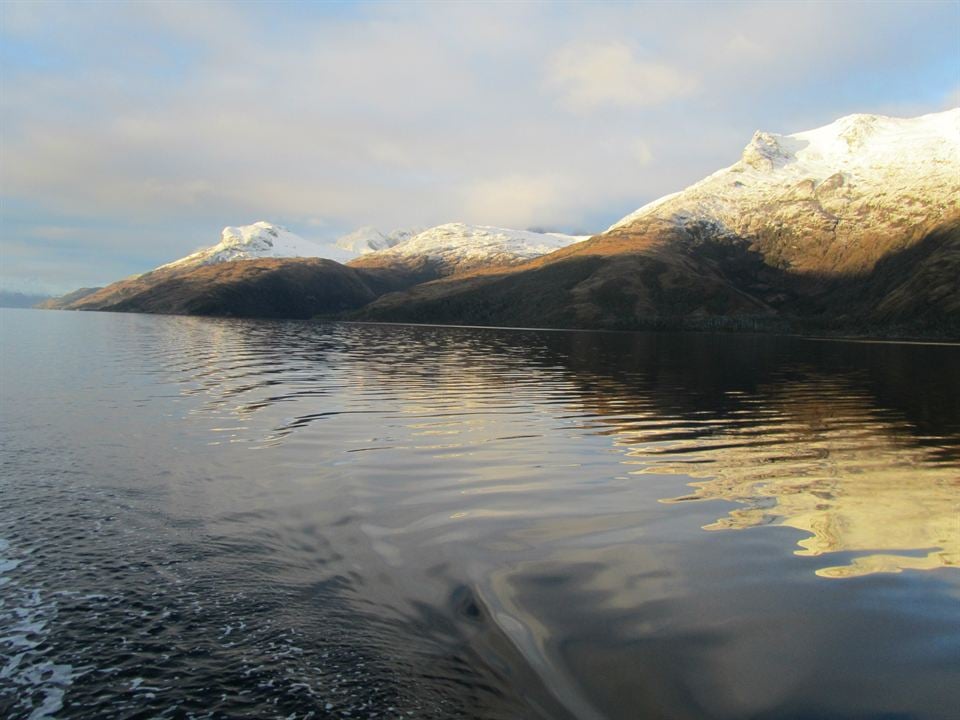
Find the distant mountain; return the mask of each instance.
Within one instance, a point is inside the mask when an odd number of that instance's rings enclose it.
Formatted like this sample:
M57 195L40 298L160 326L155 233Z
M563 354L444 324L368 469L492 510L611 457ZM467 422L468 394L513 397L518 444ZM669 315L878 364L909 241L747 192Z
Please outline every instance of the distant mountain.
M274 258L322 258L344 263L362 255L391 247L415 234L416 230L398 230L388 233L382 233L374 227L363 227L339 238L333 242L321 243L306 240L282 226L260 220L250 225L224 228L219 243L155 269L181 269L232 261Z
M32 294L17 292L0 290L0 307L15 308L31 308L49 299L50 295Z
M345 261L357 256L364 248L361 242L353 242L353 249L308 241L279 225L261 221L250 225L224 228L219 243L142 274L129 277L102 288L78 290L43 306L50 308L196 314L234 314L275 316L287 310L297 317L311 307L313 313L337 311L357 307L373 298L370 287L395 290L404 285L392 281L383 284L374 278L369 287L354 273L347 272L335 259ZM281 286L286 281L311 295L294 302ZM324 281L344 294L340 300L331 298L327 291L320 292L314 284ZM257 291L248 297L237 296L225 288L229 284ZM278 294L276 298L267 298L262 287L273 287ZM310 263L297 262L308 259L318 260Z
M363 306L384 293L399 290L413 283L406 275L388 270L362 270L350 268L331 260L319 258L264 258L205 264L185 270L163 268L116 283L71 304L69 309L176 314L249 317L302 318L346 312Z
M390 248L406 240L422 231L422 229L402 229L384 233L372 226L364 226L338 238L333 245L352 254L351 258Z
M217 263L270 258L322 258L344 263L355 261L358 266L382 267L397 264L408 267L422 260L436 266L439 275L480 266L514 264L555 250L586 237L575 237L554 233L541 233L452 223L424 230L404 229L385 233L371 226L366 226L342 236L332 243L317 243L306 240L281 226L260 220L250 225L224 228L219 243L172 262L160 266L153 271L179 271Z
M310 243L283 227L262 221L246 226L225 228L217 244L140 275L133 276L92 292L78 291L52 302L46 307L91 310L275 316L285 307L300 317L307 307L315 314L345 311L373 300L377 295L356 291L359 284L376 293L394 291L463 270L484 266L501 266L523 261L583 238L453 224L422 231L399 230L384 234L372 227L361 228L329 244ZM257 288L257 304L248 296L241 297L224 289L228 282ZM310 288L314 298L322 297L324 301L297 303L290 297L295 288ZM325 291L318 294L322 282L346 292L342 303ZM271 287L286 299L274 301L264 295L263 287ZM334 260L344 262L353 259L349 271ZM292 262L305 259L328 260L314 263ZM281 286L287 281L293 284L289 289ZM208 288L197 279L212 283Z
M82 288L66 294L62 296L49 298L33 306L40 309L67 309L74 303L102 289L101 287L92 287L88 288Z
M308 241L281 226L262 221L250 225L224 228L219 243L167 264L160 266L156 270L181 269L232 261L271 258L287 258L324 257L330 259L347 260L355 255L333 245L322 245Z
M911 119L855 114L816 130L784 136L757 131L737 162L686 189L645 205L598 236L506 270L476 272L415 287L405 293L383 297L359 313L362 318L406 321L619 328L680 327L834 328L854 331L882 326L960 335L960 116L960 109Z

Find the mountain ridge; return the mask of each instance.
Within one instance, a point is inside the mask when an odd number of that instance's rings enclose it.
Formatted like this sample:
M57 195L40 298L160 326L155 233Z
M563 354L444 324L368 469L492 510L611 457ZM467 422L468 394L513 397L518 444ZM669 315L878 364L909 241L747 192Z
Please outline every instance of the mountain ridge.
M960 335L960 121L960 109L908 119L853 114L817 129L785 135L756 131L736 162L681 190L644 205L590 238L449 223L391 241L374 228L357 231L360 240L379 247L347 262L352 272L389 274L395 281L377 286L384 291L363 304L331 313L360 320L629 329L672 327L740 327L762 329L835 329L884 326ZM110 309L101 292L70 306L82 309ZM106 293L119 293L114 308L133 310L121 283ZM314 272L342 272L318 263ZM162 311L144 296L144 309Z
M50 301L43 306L49 309L103 310L184 313L190 308L207 307L199 298L205 291L203 285L190 282L188 276L204 268L235 263L240 267L200 273L216 283L217 296L224 294L220 285L226 277L235 282L254 281L243 277L244 271L259 276L268 267L275 279L283 274L280 266L264 262L270 260L290 263L289 281L303 284L303 267L310 267L314 273L329 275L329 282L344 288L344 278L355 278L356 273L394 279L385 285L375 282L372 286L393 290L483 266L494 267L515 264L581 239L556 233L541 233L450 223L423 231L399 230L386 234L368 226L340 238L334 245L313 243L280 226L262 220L251 225L224 228L219 243L141 274L134 275L102 288L78 291ZM322 313L356 307L354 299L365 295L350 291L350 301L341 306L323 293L324 303L309 306ZM243 300L243 314L258 314L256 307ZM288 300L280 306L295 308L298 315L303 312L299 304ZM265 300L264 312L274 316L274 303ZM292 262L307 259L328 261L304 265ZM211 306L230 314L238 312L215 303ZM170 289L179 287L184 296L179 298ZM350 266L354 274L341 269Z
M923 313L931 327L956 325L954 302L960 291L951 285L949 272L934 265L953 268L960 201L960 109L906 120L866 115L848 116L816 130L785 136L756 132L739 160L685 189L650 202L592 238L500 273L486 272L416 287L403 294L385 296L356 314L361 319L425 321L440 315L444 320L508 325L525 324L531 319L521 299L526 293L542 307L538 315L545 324L574 327L636 328L674 326L837 326L848 322L910 323L909 302L887 303L888 313L848 307L852 295L841 286L865 283L880 261L907 251L919 243L935 243L939 248L922 270L939 281L915 289L929 306ZM488 284L510 293L514 301L500 304ZM916 269L892 261L905 282ZM543 284L544 274L565 278L558 284ZM847 305L833 307L842 296Z

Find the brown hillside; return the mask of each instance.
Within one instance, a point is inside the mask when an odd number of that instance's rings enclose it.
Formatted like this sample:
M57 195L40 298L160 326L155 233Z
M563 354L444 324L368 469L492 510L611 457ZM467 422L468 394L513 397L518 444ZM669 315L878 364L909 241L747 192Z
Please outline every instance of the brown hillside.
M830 253L810 252L800 271L792 263L784 267L775 251L784 234L771 232L751 238L712 235L709 227L669 225L656 220L631 226L628 231L610 233L507 270L480 272L421 285L404 292L385 295L358 313L358 317L378 320L528 326L554 326L628 329L654 327L782 327L790 326L897 325L917 323L926 328L953 328L960 318L960 248L960 218L952 216L944 222L868 242L866 237L856 253L847 252L843 271L834 271Z
M368 303L382 293L408 286L413 280L399 272L352 269L330 260L310 258L248 260L219 263L186 270L160 270L118 282L72 304L69 309L250 317L280 317L303 318L355 309Z

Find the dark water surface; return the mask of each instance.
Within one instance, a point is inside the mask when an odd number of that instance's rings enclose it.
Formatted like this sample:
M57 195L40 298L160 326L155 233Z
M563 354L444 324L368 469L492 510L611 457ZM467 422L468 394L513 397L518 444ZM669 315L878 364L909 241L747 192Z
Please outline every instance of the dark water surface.
M836 342L738 335L608 334L253 321L7 310L0 312L2 423L0 495L0 716L11 718L952 718L960 701L960 347Z

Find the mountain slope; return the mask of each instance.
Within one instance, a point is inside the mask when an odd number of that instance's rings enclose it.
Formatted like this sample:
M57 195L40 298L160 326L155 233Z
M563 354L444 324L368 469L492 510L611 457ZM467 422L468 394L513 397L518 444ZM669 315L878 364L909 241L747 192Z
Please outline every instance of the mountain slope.
M785 327L896 325L919 323L932 329L956 325L956 241L960 220L960 109L908 120L861 115L847 117L818 130L787 136L756 133L738 162L692 186L644 206L594 238L512 268L444 280L378 299L359 315L367 319L613 328L746 326Z
M67 309L74 303L79 301L86 297L95 293L102 289L101 287L91 287L89 288L81 288L61 296L48 299L35 305L37 309Z
M46 303L43 307L57 309L102 310L178 313L275 316L285 307L300 317L308 306L318 312L329 312L358 307L382 292L408 286L418 279L400 273L381 272L362 279L356 272L347 272L336 260L344 262L363 252L372 252L379 241L386 241L379 232L355 234L346 242L321 244L308 241L278 225L261 221L245 226L223 228L220 243L144 273L120 280L104 288L77 291ZM253 296L245 296L225 289L229 283L236 283L238 288L257 289ZM309 293L309 297L297 302L290 294L299 289ZM278 297L269 298L260 290L268 286L274 288ZM331 292L320 291L317 285L325 277ZM343 292L343 302L339 302L330 294L334 291ZM305 263L293 262L302 259L322 259L326 262ZM385 285L377 278L389 278ZM396 241L406 236L399 232ZM206 290L202 282L211 282Z
M769 264L799 272L853 272L869 270L879 257L898 248L902 233L960 209L960 109L910 119L902 119L871 115L851 115L815 130L783 136L757 131L738 161L681 192L662 198L625 217L606 232L607 236L643 233L652 220L708 232L715 238L749 238Z
M612 329L730 329L819 331L830 330L868 334L933 335L960 339L960 290L955 279L960 276L960 217L919 234L906 249L884 256L870 272L847 276L795 278L786 272L764 265L758 254L737 246L692 246L689 252L656 246L618 252L562 253L498 272L479 272L418 285L405 291L384 295L354 315L355 319L400 322ZM676 242L693 242L688 236Z
M323 258L264 258L207 264L179 272L161 269L118 283L72 304L69 309L246 317L305 318L356 309L372 301L381 294L408 286L411 282L404 275L385 270L357 270Z

